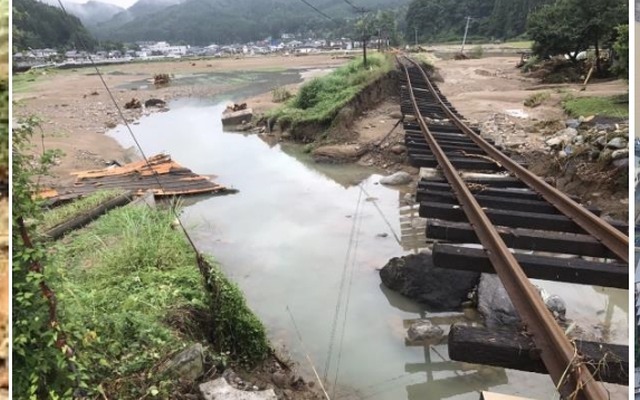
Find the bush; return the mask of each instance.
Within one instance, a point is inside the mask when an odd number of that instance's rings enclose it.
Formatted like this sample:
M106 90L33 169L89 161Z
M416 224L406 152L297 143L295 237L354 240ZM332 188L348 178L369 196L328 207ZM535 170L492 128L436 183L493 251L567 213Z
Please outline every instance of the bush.
M531 95L524 101L524 105L527 107L533 108L538 106L540 105L546 100L550 98L550 93L548 92L538 92L540 93L535 93Z
M484 51L483 47L480 45L476 45L470 52L470 58L477 59L478 59L482 58Z
M286 88L282 87L277 87L272 90L272 100L277 103L284 102L288 100L293 96Z
M316 78L302 86L297 95L283 106L267 113L267 117L275 117L282 124L295 126L296 124L308 122L322 124L328 124L346 104L358 94L364 87L382 76L393 68L393 62L391 58L380 54L370 54L368 58L367 67L364 66L363 59L359 58L336 70L330 74L320 78Z

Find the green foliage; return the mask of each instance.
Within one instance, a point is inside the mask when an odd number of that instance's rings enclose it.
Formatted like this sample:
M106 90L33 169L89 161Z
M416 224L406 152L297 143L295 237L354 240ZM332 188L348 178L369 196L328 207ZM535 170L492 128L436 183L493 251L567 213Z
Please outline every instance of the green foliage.
M235 0L231 8L225 2L206 0L193 0L167 7L152 1L143 2L150 10L127 9L127 13L118 14L111 20L92 29L99 38L124 41L155 40L164 40L172 42L183 40L191 44L206 45L213 43L223 44L247 42L270 37L277 39L284 33L299 34L304 37L331 38L352 37L357 36L352 22L356 19L356 15L348 4L331 0L316 0L312 4L326 14L332 17L332 21L325 18L303 3L289 0ZM390 10L406 5L410 0L362 0L356 5L371 10Z
M21 51L31 48L65 48L69 49L73 48L82 49L81 43L91 51L97 42L84 27L78 18L70 15L65 15L61 9L47 5L36 0L14 0L13 5L13 46L16 51Z
M559 0L551 4L546 5L530 15L528 22L527 32L534 41L532 49L535 54L542 58L562 54L567 54L574 60L579 52L592 46L597 54L600 48L611 45L615 34L615 27L627 21L627 2L623 0Z
M293 96L290 91L289 91L284 87L277 87L272 90L272 99L273 101L278 103L283 102L288 100Z
M552 0L413 0L410 4L406 16L406 28L405 35L409 42L413 42L415 29L417 28L420 40L437 41L461 41L465 28L467 16L472 16L469 27L469 39L475 37L489 39L493 38L506 39L519 37L524 33L528 14L543 4Z
M173 215L168 211L158 211L141 206L119 208L105 215L86 228L72 233L62 242L56 242L51 250L49 279L58 292L61 322L75 341L78 359L92 392L99 387L117 398L139 398L153 384L167 387L151 370L164 358L189 343L189 338L184 338L164 322L170 310L186 308L206 309L206 297L201 285L201 278L194 264L193 253L180 232L172 229Z
M527 97L524 102L524 106L532 108L536 107L540 105L546 100L550 98L550 93L548 92L538 92L540 93L535 93Z
M617 57L616 63L614 67L614 73L623 78L628 79L629 75L629 25L620 25L616 27L617 39L613 44L613 48Z
M45 283L45 276L34 268L34 264L39 264L48 271L48 260L45 247L36 241L31 248L27 247L21 234L21 220L28 220L34 222L30 226L35 226L42 218L40 202L34 195L39 190L34 182L38 176L46 174L58 153L51 150L39 155L31 155L29 142L37 122L34 118L24 122L21 128L14 129L12 145L13 160L12 235L13 251L12 256L13 334L13 393L15 398L70 398L74 387L81 385L82 377L69 369L70 365L62 351L54 344L63 337L60 325L51 326L47 301L42 294L40 285ZM27 233L31 238L35 236L34 228L26 226Z
M204 268L208 269L204 273L210 301L210 307L214 315L214 336L217 348L222 352L230 354L233 358L246 366L251 367L264 360L270 351L264 326L248 308L241 292L237 286L229 281L218 268L207 263Z
M158 372L158 368L167 357L205 336L215 339L214 347L221 353L228 353L231 361L252 365L265 358L269 350L264 327L247 307L241 292L215 267L207 267L205 291L202 286L202 277L194 263L194 254L181 231L173 229L174 214L169 210L157 210L141 206L119 208L105 215L86 228L72 233L63 242L56 242L49 251L47 279L58 294L60 321L74 345L79 373L86 381L86 389L91 396L103 391L113 398L139 398L148 392L158 390L170 397L176 382ZM213 335L185 333L167 322L172 313L181 314L190 309L201 315L213 314L213 326L199 329L212 331Z
M45 213L39 231L44 232L78 215L89 211L103 203L116 197L125 192L117 189L113 189L111 190L104 190L98 191L86 197L54 209Z
M562 103L565 110L569 115L573 117L595 115L610 117L627 118L629 115L629 109L628 100L624 101L618 97L578 97L566 96Z
M530 72L534 67L540 63L540 61L539 57L534 55L534 56L529 57L522 67L522 71L525 72Z
M358 58L328 75L323 77L314 79L302 87L296 96L287 102L284 106L269 112L269 116L276 117L280 123L295 125L301 123L309 123L328 124L347 103L351 100L366 86L382 76L393 68L392 58L379 54L369 54L368 63L365 69L362 58Z
M484 51L483 47L480 45L473 47L471 51L470 52L470 57L473 59L479 59L483 57Z

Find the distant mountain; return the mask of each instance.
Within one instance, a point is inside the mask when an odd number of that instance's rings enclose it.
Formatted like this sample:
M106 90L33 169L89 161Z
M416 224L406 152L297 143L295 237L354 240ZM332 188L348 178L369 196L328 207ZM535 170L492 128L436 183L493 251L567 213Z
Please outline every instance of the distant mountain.
M101 23L91 27L92 31L99 37L111 37L110 33L114 32L124 25L139 18L143 18L163 10L169 7L180 3L183 0L139 0L127 9L121 9L121 11L112 16L110 19L102 21Z
M112 4L94 0L91 0L86 3L79 3L63 0L62 2L67 12L79 18L86 27L91 27L111 19L117 14L126 10L123 8ZM44 3L55 7L59 7L59 4L57 0L40 0Z
M267 36L279 37L283 33L303 33L311 30L325 32L337 32L346 31L345 19L355 19L357 15L348 3L342 0L315 0L311 3L334 20L329 21L299 0L236 0L232 2L227 0L186 0L167 5L168 0L141 0L126 11L115 15L112 19L94 28L93 32L101 39L125 41L150 40L162 40L174 42L182 41L193 44L244 42L263 38ZM356 6L373 10L384 9L394 9L408 4L410 0L353 0Z
M91 50L96 44L95 40L83 25L79 18L66 14L59 8L51 6L35 0L13 0L13 48L19 51L31 48L76 48L80 49L85 46Z

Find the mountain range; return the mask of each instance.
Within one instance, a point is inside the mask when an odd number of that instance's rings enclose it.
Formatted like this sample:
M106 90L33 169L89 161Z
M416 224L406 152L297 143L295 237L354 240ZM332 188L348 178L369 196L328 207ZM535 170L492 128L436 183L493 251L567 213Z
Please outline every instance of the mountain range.
M182 42L197 44L244 42L271 36L278 37L283 33L304 33L309 31L334 32L348 31L345 26L345 20L356 18L358 14L350 4L372 10L396 9L407 5L411 0L362 0L356 1L334 0L306 0L332 20L326 18L300 0L236 0L232 2L227 0L140 0L126 10L107 3L92 0L84 4L65 2L65 8L80 19L93 35L100 40L113 40L127 42L143 40ZM50 4L57 4L57 0L41 0Z

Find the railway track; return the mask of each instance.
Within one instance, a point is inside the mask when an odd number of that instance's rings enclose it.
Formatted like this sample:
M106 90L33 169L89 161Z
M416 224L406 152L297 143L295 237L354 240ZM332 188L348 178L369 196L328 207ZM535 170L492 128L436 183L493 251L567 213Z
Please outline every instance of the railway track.
M564 398L581 399L604 399L608 397L602 386L591 373L595 370L586 363L559 325L528 278L536 278L628 288L628 228L624 223L608 222L598 217L598 210L588 209L554 188L503 153L468 125L429 79L428 75L418 63L406 57L398 57L401 70L401 97L403 114L416 117L405 125L405 140L411 164L418 167L437 168L438 173L420 180L416 197L420 204L420 216L427 218L427 238L448 242L433 245L434 264L496 273L503 284L557 389ZM468 243L480 244L481 248Z

